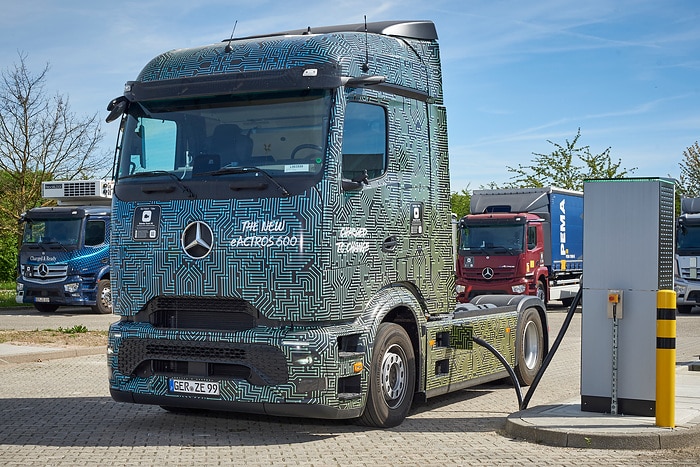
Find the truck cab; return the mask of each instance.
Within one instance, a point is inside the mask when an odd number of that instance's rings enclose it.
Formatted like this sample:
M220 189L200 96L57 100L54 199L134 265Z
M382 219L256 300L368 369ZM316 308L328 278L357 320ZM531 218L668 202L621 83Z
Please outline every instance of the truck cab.
M536 215L525 213L492 213L475 216L468 216L461 221L460 226L459 260L457 264L457 285L464 288L458 288L458 301L467 302L476 295L499 294L521 294L538 296L541 300L546 301L546 287L548 272L544 260L544 248L543 219Z
M456 268L457 276L455 289L458 301L464 303L479 295L535 295L546 303L552 300L560 300L565 307L570 305L578 290L583 269L582 227L583 193L554 187L527 188L474 190L470 202L470 213L459 221L460 240Z
M20 220L24 225L22 240L19 253L19 272L16 284L16 303L31 303L39 312L54 312L61 306L90 306L95 313L112 313L109 255L111 212L109 204L111 195L111 184L103 181L79 181L75 182L45 182L42 187L43 197L59 200L60 206L32 208L22 215ZM98 194L86 195L85 187ZM81 184L84 188L76 188L76 184Z
M699 305L700 299L700 198L682 198L681 203L681 214L676 221L676 240L674 289L677 297L677 309L679 313L690 313L695 305Z

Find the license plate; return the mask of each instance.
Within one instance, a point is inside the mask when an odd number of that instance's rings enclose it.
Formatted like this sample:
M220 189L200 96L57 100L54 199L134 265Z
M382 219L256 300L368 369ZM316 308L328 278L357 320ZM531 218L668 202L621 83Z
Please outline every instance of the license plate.
M175 393L195 394L213 396L219 396L219 382L176 379L169 379L169 388L170 392Z
M35 297L35 302L46 303L47 303L50 301L49 297Z

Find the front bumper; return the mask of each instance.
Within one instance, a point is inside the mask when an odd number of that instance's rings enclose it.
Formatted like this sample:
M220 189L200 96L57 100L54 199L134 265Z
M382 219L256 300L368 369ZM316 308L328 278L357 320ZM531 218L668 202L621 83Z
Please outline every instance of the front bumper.
M20 303L31 304L38 303L53 304L63 306L91 306L96 304L96 281L87 281L83 278L79 276L70 276L58 282L43 283L39 283L27 280L21 277L16 280L16 302Z
M239 332L155 328L148 322L120 321L109 327L108 364L111 396L117 401L185 408L213 409L287 416L299 416L334 419L358 417L362 412L368 381L364 370L365 352L343 350L347 342L359 342L359 330L346 326L304 329L258 327ZM172 378L205 381L216 381L219 385L219 396L209 396L170 392L170 382Z
M676 293L677 306L679 307L700 306L700 281L691 281L676 277L675 280L674 289Z

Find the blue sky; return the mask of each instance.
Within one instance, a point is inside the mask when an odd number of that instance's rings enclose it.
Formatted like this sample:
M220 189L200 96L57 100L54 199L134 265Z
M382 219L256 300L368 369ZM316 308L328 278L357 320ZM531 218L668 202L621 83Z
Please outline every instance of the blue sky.
M51 66L46 83L47 91L70 97L71 110L80 117L97 113L104 122L106 103L122 93L124 82L132 80L151 57L168 50L217 42L229 36L236 20L236 37L305 27L362 22L364 14L370 22L394 19L430 19L436 23L443 61L443 77L450 144L452 190L476 189L491 182L504 183L513 175L505 168L531 163L534 153L551 153L555 148L548 140L561 144L574 138L579 127L581 131L580 145L587 145L595 155L610 147L613 160L621 159L624 168L638 167L633 176L678 177L684 150L700 138L700 2L689 0L595 0L583 1L439 0L310 1L282 0L151 0L108 2L100 0L29 0L5 3L0 20L0 68L5 69L18 61L18 52L26 53L28 67L38 73L47 62ZM104 124L105 173L110 165L118 124Z

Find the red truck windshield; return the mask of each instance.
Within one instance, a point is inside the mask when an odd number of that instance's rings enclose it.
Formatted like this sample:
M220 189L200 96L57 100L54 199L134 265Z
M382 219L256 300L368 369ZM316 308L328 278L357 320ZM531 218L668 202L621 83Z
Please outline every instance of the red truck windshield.
M460 254L465 255L494 254L519 254L523 252L524 240L524 224L478 224L476 225L467 225L461 229L460 248Z

